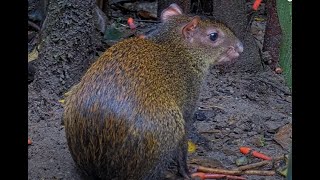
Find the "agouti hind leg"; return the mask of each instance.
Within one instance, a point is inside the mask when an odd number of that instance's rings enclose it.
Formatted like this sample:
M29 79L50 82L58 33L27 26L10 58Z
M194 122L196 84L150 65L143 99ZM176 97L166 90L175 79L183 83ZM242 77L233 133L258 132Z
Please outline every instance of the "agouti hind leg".
M178 175L186 180L192 179L187 165L187 150L188 146L186 137L185 137L180 144L178 152L178 156L176 160L177 161L178 169Z

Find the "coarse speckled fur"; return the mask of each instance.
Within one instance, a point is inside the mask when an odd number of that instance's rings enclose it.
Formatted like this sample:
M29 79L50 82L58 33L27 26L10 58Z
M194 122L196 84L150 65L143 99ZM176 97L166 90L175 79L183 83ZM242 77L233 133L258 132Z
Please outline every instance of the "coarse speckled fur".
M214 47L206 45L206 41L188 40L181 35L181 29L193 19L184 15L175 15L154 33L145 39L141 38L132 38L121 41L108 49L89 69L78 84L71 89L66 100L64 118L67 142L72 156L78 167L91 177L96 179L139 180L155 180L164 178L164 173L173 162L178 166L178 176L188 178L189 174L186 163L187 155L186 124L190 122L192 117L199 94L201 84L210 65L216 62L225 52L232 43L236 43L238 40L229 29L220 23L200 20L198 34L194 34L194 37L201 36L202 30L208 27L218 28L224 33L223 42L220 46Z

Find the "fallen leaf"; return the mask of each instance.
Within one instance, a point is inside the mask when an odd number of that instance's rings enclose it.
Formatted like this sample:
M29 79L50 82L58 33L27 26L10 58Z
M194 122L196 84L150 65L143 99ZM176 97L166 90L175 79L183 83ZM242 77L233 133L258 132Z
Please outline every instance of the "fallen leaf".
M281 127L275 135L274 138L275 141L280 144L281 147L287 150L291 147L292 140L291 135L292 137L292 124L290 123L288 124L287 124Z
M236 160L236 165L239 166L245 165L249 163L248 159L246 159L248 158L244 156L242 157L241 157L237 159Z
M38 58L38 53L39 55L37 48L34 48L33 51L28 54L28 62L30 62Z
M148 11L142 10L141 10L137 12L137 15L142 19L153 20L157 20L157 16L156 16Z
M69 96L71 93L71 91L67 91L69 92L64 93L64 96Z
M66 100L62 99L58 101L63 104L66 102L64 101Z
M257 17L253 19L256 21L266 21L264 20L266 19Z
M128 27L129 26L118 23L114 23L116 24L112 24L109 28L106 29L104 37L104 42L109 46L111 46L115 44L121 40L121 39L125 39L131 37L133 37L135 33L136 32L131 29L128 29Z
M195 152L196 148L196 146L193 142L189 140L188 143L188 152L191 153Z
M281 169L283 168L278 168L277 171L278 173L285 177L287 176L287 174L288 168L285 168Z
M123 33L120 31L115 26L111 26L111 27L106 29L104 37L105 40L119 40L122 36Z
M28 145L31 145L32 143L32 142L28 137Z

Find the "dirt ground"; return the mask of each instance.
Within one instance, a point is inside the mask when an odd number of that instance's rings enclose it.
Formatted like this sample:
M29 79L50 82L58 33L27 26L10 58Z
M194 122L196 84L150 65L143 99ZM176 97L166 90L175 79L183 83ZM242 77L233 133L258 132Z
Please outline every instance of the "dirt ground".
M277 157L289 153L291 142L292 105L290 89L285 85L284 80L281 74L276 74L266 66L262 71L254 73L241 73L233 72L225 73L222 68L216 67L211 68L204 84L200 100L198 104L198 108L194 116L194 130L200 135L190 135L190 140L196 144L196 151L189 154L189 164L195 164L211 167L218 167L228 169L236 168L235 161L239 158L244 156L239 151L239 147L243 146L247 146L264 153L271 157ZM63 110L62 106L47 90L45 86L39 87L38 91L45 95L45 99L37 99L36 92L29 91L29 102L28 137L32 140L32 144L28 148L28 179L63 179L74 180L81 179L68 150L66 141L64 128L61 124L61 117ZM249 179L256 180L270 179L279 180L286 179L277 173L275 176L267 176L243 175ZM248 157L249 162L258 162L258 158ZM260 169L266 170L271 169L271 165Z

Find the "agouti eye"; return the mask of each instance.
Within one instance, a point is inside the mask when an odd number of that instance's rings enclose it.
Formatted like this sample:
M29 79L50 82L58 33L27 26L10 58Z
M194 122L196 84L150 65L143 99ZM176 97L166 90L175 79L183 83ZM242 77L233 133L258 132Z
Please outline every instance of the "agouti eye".
M212 33L210 33L209 36L211 41L213 41L217 40L218 36L218 33L216 32Z

